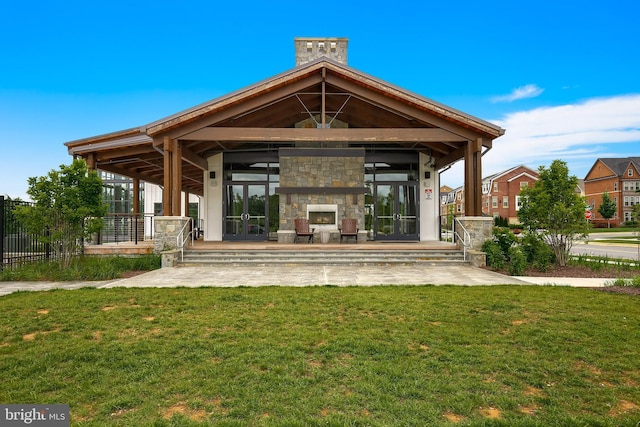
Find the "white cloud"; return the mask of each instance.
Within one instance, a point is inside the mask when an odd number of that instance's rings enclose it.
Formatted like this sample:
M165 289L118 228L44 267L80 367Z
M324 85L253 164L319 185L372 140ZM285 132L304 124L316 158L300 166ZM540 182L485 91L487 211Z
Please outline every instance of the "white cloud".
M545 107L508 114L502 120L489 120L507 130L505 135L495 140L492 148L482 159L482 175L485 176L502 171L521 164L537 169L540 165L549 165L554 159L560 159L568 163L570 173L582 179L598 157L619 157L640 156L640 93L630 95L590 99L580 103L551 107ZM443 174L441 183L452 186L463 185L464 177L463 168L464 162L460 161L451 170Z
M492 98L492 102L496 103L499 102L512 102L516 100L536 97L540 95L545 90L541 88L534 84L527 84L529 85L522 86L515 89L508 95L497 96Z

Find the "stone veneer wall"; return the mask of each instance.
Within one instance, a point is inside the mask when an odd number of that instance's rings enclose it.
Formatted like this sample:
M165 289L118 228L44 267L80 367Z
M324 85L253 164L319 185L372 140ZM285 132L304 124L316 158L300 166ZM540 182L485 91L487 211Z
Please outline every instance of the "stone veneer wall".
M342 218L357 218L359 229L364 229L364 195L361 190L364 186L364 151L356 150L351 157L348 150L344 150L345 154L341 156L335 155L335 150L329 150L330 156L318 155L321 149L309 149L309 155L304 155L304 149L295 149L295 155L288 155L285 150L281 150L280 157L280 187L300 189L290 194L281 194L279 199L280 207L280 230L294 230L294 218L307 218L307 204L335 204L339 207L337 221L339 225ZM341 194L333 189L338 188L343 192L345 187L354 187L354 193Z
M487 240L492 238L492 232L494 221L492 217L463 216L456 218L463 225L470 235L471 239L471 249L475 251L482 251L482 244ZM462 238L462 231L459 231Z
M156 216L154 219L154 253L160 253L164 251L176 249L177 243L177 237L185 223L190 218L186 217L162 216Z

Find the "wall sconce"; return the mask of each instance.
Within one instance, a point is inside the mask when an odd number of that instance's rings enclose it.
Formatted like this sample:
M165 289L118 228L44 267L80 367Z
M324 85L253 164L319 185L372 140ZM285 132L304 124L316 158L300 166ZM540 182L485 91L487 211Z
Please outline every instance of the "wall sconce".
M430 179L430 171L425 171L424 174L424 179Z

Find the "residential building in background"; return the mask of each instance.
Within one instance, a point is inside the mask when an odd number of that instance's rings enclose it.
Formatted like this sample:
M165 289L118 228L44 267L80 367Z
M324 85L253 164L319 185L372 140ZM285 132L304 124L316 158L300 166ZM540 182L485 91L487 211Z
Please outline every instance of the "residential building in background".
M534 185L539 176L537 172L523 165L519 165L504 171L482 178L482 212L484 216L501 217L507 219L509 223L518 223L517 212L521 204L520 191L524 188ZM441 192L441 216L445 217L452 212L456 217L465 215L464 198L464 187L459 187L445 192Z
M506 218L509 223L518 223L517 213L522 203L520 193L523 189L534 185L539 177L538 173L532 169L522 165L520 165L501 172L484 178L482 182L483 214L496 218L499 217Z
M596 226L605 226L609 222L613 226L619 225L632 220L632 214L633 206L640 203L640 157L629 157L625 158L598 158L584 179L584 188L587 205L591 208L592 216L591 222ZM599 214L598 209L602 202L602 195L606 192L616 205L616 214L608 221Z

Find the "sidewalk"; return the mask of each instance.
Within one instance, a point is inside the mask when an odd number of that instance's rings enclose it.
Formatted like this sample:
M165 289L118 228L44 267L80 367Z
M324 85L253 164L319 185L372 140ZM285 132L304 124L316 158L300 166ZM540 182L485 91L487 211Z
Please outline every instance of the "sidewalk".
M542 277L513 277L470 266L439 267L423 266L414 267L400 266L353 266L316 265L303 267L295 266L256 267L249 270L236 267L194 267L166 268L145 273L131 278L92 282L0 282L0 296L19 291L42 291L54 289L77 289L85 287L91 287L103 289L118 287L149 287L162 288L185 287L229 287L288 286L295 287L331 285L336 286L416 285L449 285L472 286L497 285L545 285L587 287L600 287L612 279Z

